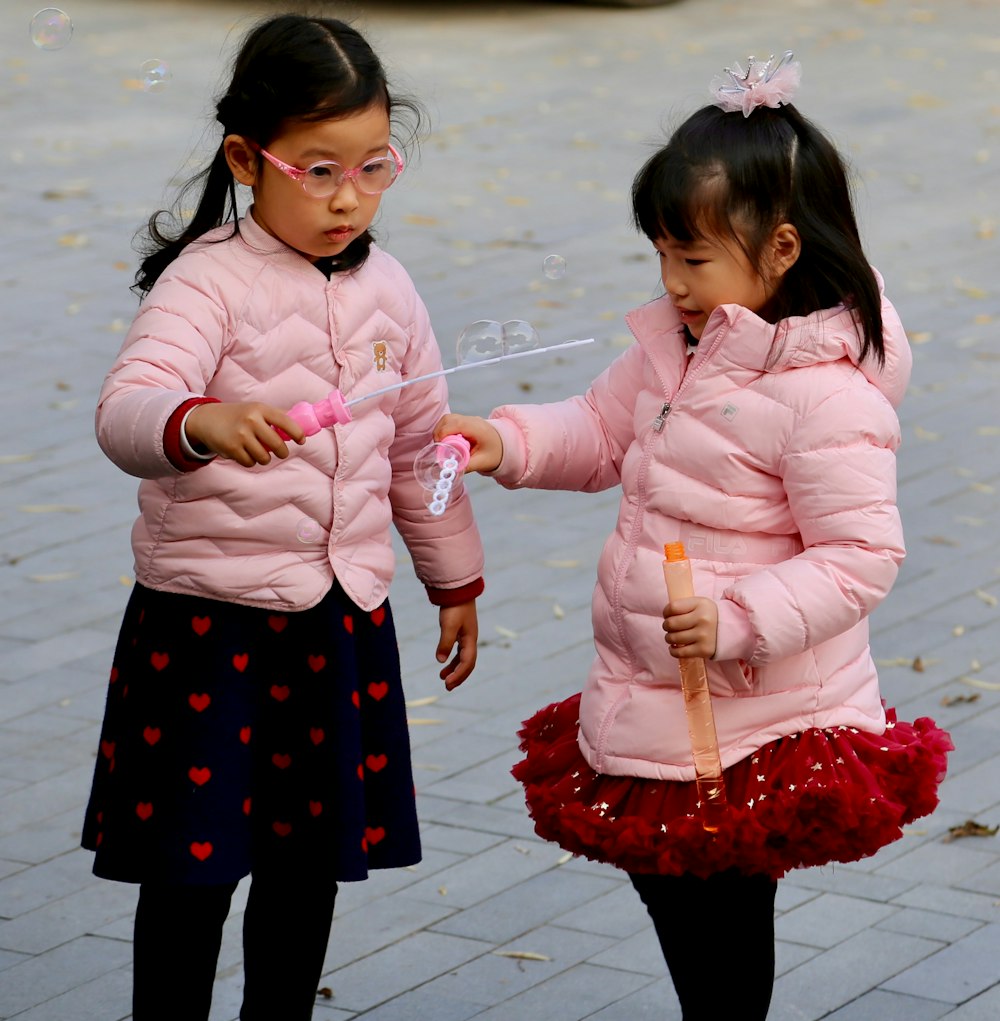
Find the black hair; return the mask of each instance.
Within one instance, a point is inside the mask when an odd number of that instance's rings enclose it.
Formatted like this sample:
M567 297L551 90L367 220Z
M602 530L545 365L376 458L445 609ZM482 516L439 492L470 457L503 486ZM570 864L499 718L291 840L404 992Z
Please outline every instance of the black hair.
M883 365L884 355L880 292L876 276L862 249L845 164L827 136L790 104L776 108L758 107L747 117L709 105L691 115L639 171L631 187L634 225L654 242L667 234L683 242L702 238L735 239L756 271L764 275L764 249L775 228L784 221L793 224L802 241L799 258L786 272L761 315L773 323L789 316L802 316L842 303L853 311L862 338L861 359L871 354Z
M237 133L266 148L289 120L312 121L341 118L370 107L384 108L394 125L400 112L412 121L409 138L416 138L422 119L422 110L414 100L391 93L382 64L361 33L340 20L283 13L262 21L246 35L234 60L230 84L216 104L216 118L224 136ZM188 244L210 230L232 220L234 235L239 234L236 185L220 142L211 163L183 184L173 210L158 210L148 221L142 259L132 290L146 294L166 268ZM334 271L353 270L366 261L373 238L369 230L357 238L334 260ZM195 211L186 223L179 213L185 196L192 191L199 192ZM165 216L170 222L165 229L161 222Z

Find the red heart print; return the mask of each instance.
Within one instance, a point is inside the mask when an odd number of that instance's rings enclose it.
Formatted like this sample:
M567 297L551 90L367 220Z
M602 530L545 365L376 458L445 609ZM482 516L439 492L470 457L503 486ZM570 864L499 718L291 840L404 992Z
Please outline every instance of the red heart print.
M367 839L363 837L361 841L361 846L363 851L366 852L368 851L368 844ZM99 836L100 838L100 833Z
M359 763L357 767L357 774L360 780L364 781L364 768L363 764Z
M378 702L388 694L389 687L387 682L384 681L380 682L371 682L368 686L368 694Z
M138 802L135 810L137 815L141 820L145 821L149 819L153 812L153 808L152 803Z
M271 696L276 700L283 703L290 695L290 688L286 685L278 685L276 684L271 687L270 692Z
M354 626L354 618L350 615L345 615L343 619L343 623L344 627L348 633L353 634Z
M371 612L370 616L372 621L377 627L381 626L385 618L385 609L383 605Z
M308 658L308 664L311 670L318 673L320 671L326 666L326 658L322 655L310 655Z
M103 811L96 812L96 819L99 825L103 823Z
M275 753L272 757L272 761L275 766L280 769L285 769L289 767L291 763L291 757L289 754L281 753Z
M209 616L202 617L196 616L192 618L191 625L196 634L200 636L204 636L211 626L211 620Z
M160 671L165 669L169 662L169 656L167 653L153 652L150 658L151 664L155 670Z
M380 754L378 755L368 755L365 761L367 768L373 772L377 773L384 769L388 761L386 754Z
M115 751L116 743L112 741L101 740L100 745L101 751L105 758L110 759L113 757Z
M188 699L189 703L193 709L198 712L202 712L207 708L211 701L211 697L206 693L192 693Z
M322 743L325 738L325 733L322 728L312 727L309 732L312 743L316 746Z
M95 844L98 848L102 844L103 838L103 832L98 832L96 836Z
M244 798L243 807L243 813L249 817L251 810L251 797Z
M155 745L161 739L161 728L148 726L144 728L143 735L144 740L151 746Z
M322 803L317 801L309 801L309 811L313 817L318 817L322 813L323 809Z
M356 708L360 708L360 696L358 690L353 690L351 697L352 702Z
M205 842L192 842L189 849L192 855L200 861L204 862L213 853L213 845L207 841Z
M211 770L207 767L191 767L188 773L189 778L198 786L202 786L209 781L211 774Z
M268 617L268 626L275 632L280 634L286 627L288 623L288 618L283 615L272 615Z
M114 684L118 680L119 672L117 667L112 667L110 672L110 676L109 680L110 684Z
M292 825L286 822L276 821L272 824L272 828L277 835L283 837L287 836L292 831Z
M232 659L233 666L238 671L242 673L246 670L248 664L249 658L248 654L245 653L241 654L235 654Z
M386 835L384 827L378 827L374 828L366 826L365 835L369 845L375 845L382 841Z

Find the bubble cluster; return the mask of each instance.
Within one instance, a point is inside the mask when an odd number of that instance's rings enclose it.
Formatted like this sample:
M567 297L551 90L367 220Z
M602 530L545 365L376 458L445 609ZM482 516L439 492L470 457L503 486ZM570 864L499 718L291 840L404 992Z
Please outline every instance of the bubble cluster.
M443 441L429 443L417 455L414 462L414 474L428 494L428 509L433 516L440 516L446 511L452 493L461 485L463 471L469 457L467 443L464 451L452 443Z
M33 43L37 48L45 50L56 50L65 47L70 41L73 34L73 24L71 18L62 10L55 8L46 8L39 11L32 17L29 28L29 34Z
M557 254L550 254L543 261L543 271L545 276L549 279L555 280L563 278L566 273L566 262L565 258Z
M303 518L298 523L296 530L296 537L298 541L304 544L311 544L319 542L323 538L324 531L319 522L309 518Z
M519 320L508 320L502 324L491 320L478 320L463 329L458 338L456 354L459 365L484 361L518 352L534 349L539 346L539 336L530 322Z
M158 92L164 90L173 76L171 69L165 62L157 59L151 59L144 62L140 68L140 76L144 92Z

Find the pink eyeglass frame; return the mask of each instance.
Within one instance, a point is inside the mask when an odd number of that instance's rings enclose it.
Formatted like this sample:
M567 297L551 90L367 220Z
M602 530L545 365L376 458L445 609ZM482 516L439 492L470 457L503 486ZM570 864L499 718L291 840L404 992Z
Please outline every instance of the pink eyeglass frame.
M337 166L342 171L343 179L331 195L335 194L343 184L343 180L350 180L363 194L383 194L386 189L381 192L367 192L357 185L357 179L366 165L377 159L382 159L386 157L375 157L357 167L348 169L333 160L322 160L314 163L304 170L290 165L276 157L251 140L246 141L253 151L257 152L280 171L300 183L309 197L322 197L311 195L305 188L305 177L315 166L326 165ZM400 154L393 145L389 143L388 150L396 166L396 174L390 186L405 169L405 163Z

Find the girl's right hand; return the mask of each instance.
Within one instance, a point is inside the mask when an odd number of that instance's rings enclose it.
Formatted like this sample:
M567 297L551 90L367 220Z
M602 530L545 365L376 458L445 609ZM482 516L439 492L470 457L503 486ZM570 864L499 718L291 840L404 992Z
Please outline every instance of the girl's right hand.
M207 403L196 406L186 418L185 433L189 443L248 467L269 464L272 455L282 459L288 456L289 450L284 441L273 427L280 427L291 439L300 444L305 441L305 434L301 426L284 411L263 403Z
M470 443L470 460L464 471L486 473L491 472L498 468L503 458L503 444L500 434L487 420L480 417L454 414L447 414L440 419L434 430L434 439L440 442L445 436L457 433L463 435Z

